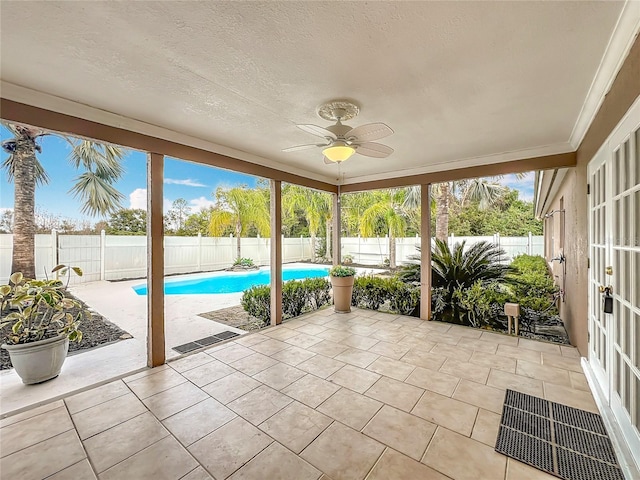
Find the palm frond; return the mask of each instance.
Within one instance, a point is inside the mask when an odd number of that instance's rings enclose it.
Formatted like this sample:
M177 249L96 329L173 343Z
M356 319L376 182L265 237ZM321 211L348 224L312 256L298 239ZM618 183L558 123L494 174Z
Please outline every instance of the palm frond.
M80 212L93 216L101 214L105 214L112 213L121 208L121 203L125 197L107 180L92 172L85 172L76 178L76 182L69 192L73 194L75 198L80 198L84 204Z

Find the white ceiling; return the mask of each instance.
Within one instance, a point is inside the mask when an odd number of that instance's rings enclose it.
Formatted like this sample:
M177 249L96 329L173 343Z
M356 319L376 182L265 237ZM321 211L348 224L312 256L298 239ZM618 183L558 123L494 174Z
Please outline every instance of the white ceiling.
M330 124L315 115L317 104L336 98L353 99L361 106L361 114L347 124L385 122L396 132L382 141L396 150L386 161L356 155L342 165L343 183L448 169L573 150L570 140L625 2L73 2L1 2L1 75L4 97L180 141L336 184L338 167L324 165L320 150L282 153L284 147L315 142L316 138L297 129L295 123Z

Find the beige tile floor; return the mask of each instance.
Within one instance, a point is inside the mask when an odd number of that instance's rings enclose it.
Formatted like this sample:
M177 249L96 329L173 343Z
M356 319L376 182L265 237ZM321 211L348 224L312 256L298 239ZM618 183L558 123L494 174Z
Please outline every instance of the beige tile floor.
M505 388L512 388L592 411L598 411L581 372L577 350L435 322L362 310L339 315L327 308L274 327L55 402L0 421L0 477L10 479L183 479L366 480L409 479L548 479L555 478L495 453L494 447Z

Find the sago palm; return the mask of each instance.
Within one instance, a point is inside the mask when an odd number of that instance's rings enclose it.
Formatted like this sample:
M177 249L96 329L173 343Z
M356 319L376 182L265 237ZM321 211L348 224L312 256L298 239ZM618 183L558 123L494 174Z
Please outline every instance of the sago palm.
M14 183L14 219L12 265L12 272L22 272L27 278L35 278L35 194L36 186L48 183L49 177L36 156L43 150L38 142L41 137L52 134L38 128L4 123L4 125L15 137L2 142L2 149L10 155L2 162L2 167L7 173L8 179ZM91 215L104 215L116 211L125 197L112 186L123 175L123 167L121 161L125 154L124 150L117 147L84 140L75 140L63 135L58 135L71 144L72 148L69 158L72 165L81 171L69 193L82 201L82 212Z
M213 236L220 236L229 228L233 228L236 238L237 258L241 258L241 237L247 234L250 227L255 227L261 236L266 237L270 236L270 217L267 198L263 192L258 189L250 189L243 187L236 187L229 189L220 188L216 191L217 203L216 208L212 210L209 226L209 233Z

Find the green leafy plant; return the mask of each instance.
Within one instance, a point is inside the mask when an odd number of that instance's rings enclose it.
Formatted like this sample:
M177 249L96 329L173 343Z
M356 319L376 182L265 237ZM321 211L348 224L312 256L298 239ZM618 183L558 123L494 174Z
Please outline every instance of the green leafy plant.
M233 266L251 267L255 267L255 265L254 261L250 258L238 258L234 261Z
M355 276L356 270L352 267L345 266L341 265L335 265L329 270L329 275L335 277L346 277Z
M351 304L356 307L374 310L378 310L380 306L386 302L389 296L389 283L387 279L371 275L359 277L354 279L354 284Z
M419 316L420 300L421 293L419 286L410 285L402 282L396 279L388 279L389 287L389 295L390 309L394 312L405 315Z
M80 342L82 338L82 333L78 328L82 320L88 313L81 303L69 296L62 281L56 279L50 280L40 280L26 279L20 271L11 275L9 284L0 286L0 327L11 324L11 332L5 340L7 344L13 345L30 343L64 334L72 341ZM67 284L71 270L80 276L82 272L79 268L59 265L52 272L60 271L63 275L67 275Z
M350 265L352 262L353 264L353 256L348 254L343 256L342 263L345 265Z
M329 303L331 298L329 293L331 284L324 278L312 278L298 281L294 280L283 283L282 301L283 309L283 318L293 318L305 312L317 309ZM270 286L265 285L251 287L243 293L241 304L247 313L263 321L265 325L269 324L271 315L270 304Z

